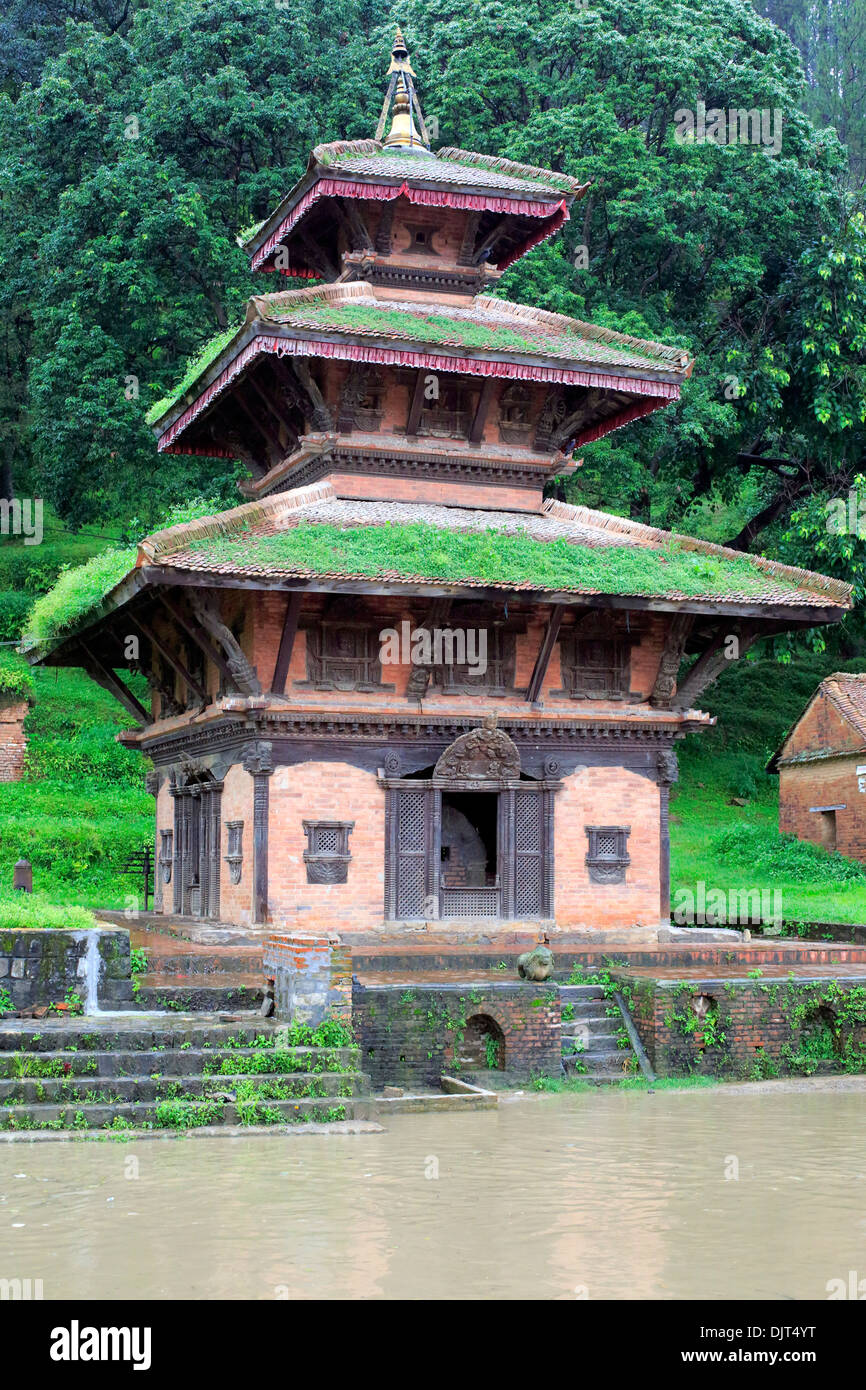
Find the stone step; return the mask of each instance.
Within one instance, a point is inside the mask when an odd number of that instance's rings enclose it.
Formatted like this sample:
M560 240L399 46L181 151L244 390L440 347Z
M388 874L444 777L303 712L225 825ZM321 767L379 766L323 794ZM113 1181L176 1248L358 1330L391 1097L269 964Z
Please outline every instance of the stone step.
M150 1103L179 1097L198 1098L236 1093L238 1086L254 1085L269 1093L288 1100L309 1097L345 1097L369 1094L371 1087L369 1075L354 1072L260 1072L229 1075L137 1076L125 1077L98 1075L40 1079L20 1078L0 1080L0 1120L9 1107L31 1107L43 1104L68 1107L96 1104Z
M118 1050L30 1051L0 1053L0 1077L9 1081L99 1077L103 1078L150 1077L155 1071L166 1077L199 1076L209 1073L216 1078L228 1080L235 1074L255 1075L258 1067L267 1064L267 1074L293 1075L305 1072L321 1074L357 1071L360 1063L360 1048L303 1048L235 1047L226 1050L223 1042L213 1047L144 1048L130 1051L127 1046Z
M168 1050L190 1046L225 1047L228 1038L235 1044L251 1043L258 1037L269 1038L280 1025L272 1019L263 1019L253 1012L219 1013L198 1016L169 1014L139 1020L134 1011L85 1017L14 1021L0 1024L0 1053L20 1051L51 1052L59 1050L97 1051Z
M604 999L593 999L584 1001L579 1001L571 1006L574 1020L588 1021L594 1019L605 1019L615 1016L610 1012L612 1005ZM619 1010L614 1007L615 1015L619 1016Z
M593 1039L603 1036L617 1037L618 1026L615 1020L606 1017L590 1021L582 1020L575 1020L561 1024L561 1038L585 1036Z
M583 1052L579 1054L579 1059L589 1071L604 1071L619 1072L620 1076L624 1074L623 1062L634 1056L631 1049L608 1049L603 1051L593 1052Z
M275 1124L356 1118L354 1111L357 1102L350 1098L325 1097L291 1100L262 1098L237 1103L208 1100L167 1099L159 1105L151 1103L60 1105L41 1104L4 1108L0 1113L0 1133L33 1130L74 1130L124 1128L185 1129L202 1125Z
M604 991L600 985L588 984L577 985L564 984L557 986L560 999L562 1004L584 1002L592 1000L604 1000Z
M150 982L153 977L160 982L171 977L207 976L217 980L224 976L234 982L235 977L247 978L261 985L262 969L260 951L257 959L248 953L218 955L211 953L200 952L196 954L186 953L164 954L148 953L147 971L138 976L140 983Z
M262 976L250 977L238 983L203 983L207 976L188 977L181 983L177 977L172 977L172 983L142 984L126 1007L131 1011L144 1011L211 1012L225 1010L254 1010L262 1004Z

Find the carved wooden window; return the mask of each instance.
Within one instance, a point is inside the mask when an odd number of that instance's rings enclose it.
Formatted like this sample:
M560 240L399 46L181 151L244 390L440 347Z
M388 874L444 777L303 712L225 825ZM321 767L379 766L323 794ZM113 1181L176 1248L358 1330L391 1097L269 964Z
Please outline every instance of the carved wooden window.
M418 433L422 436L468 439L471 424L474 417L474 408L478 390L464 383L445 383L439 378L439 397L425 402L422 407Z
M627 850L627 843L631 827L613 826L589 826L585 828L589 843L585 861L588 866L590 881L600 884L620 884L625 882L627 866L631 863Z
M341 393L338 422L338 428L344 432L356 429L366 432L378 432L383 416L383 403L386 389L382 374L372 367L353 367L349 373Z
M334 884L347 882L348 865L351 857L349 850L348 837L354 827L354 822L322 821L305 821L303 825L308 844L303 856L307 869L307 882L318 884Z
M498 624L475 626L469 618L462 624L452 616L447 631L457 634L450 648L443 642L443 661L431 667L432 684L444 694L504 696L514 689L515 653L516 644L515 633ZM453 659L462 653L474 659L460 661Z
M499 428L500 438L503 443L517 445L527 445L532 428L530 415L532 400L532 389L519 381L506 387L500 400L499 417Z
M226 826L228 837L227 853L225 859L229 866L230 880L233 885L239 884L242 875L243 853L243 835L244 821L228 821Z
M625 698L629 692L631 643L616 637L565 635L561 640L561 666L564 692L573 698Z
M382 684L380 658L380 633L382 625L325 620L318 625L307 630L307 674L309 682L318 690L357 691L369 691L394 688Z

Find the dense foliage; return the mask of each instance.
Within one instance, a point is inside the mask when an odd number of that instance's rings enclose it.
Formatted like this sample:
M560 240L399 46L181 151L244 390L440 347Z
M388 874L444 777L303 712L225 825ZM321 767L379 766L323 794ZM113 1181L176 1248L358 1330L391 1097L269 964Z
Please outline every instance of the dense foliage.
M862 467L864 427L864 225L847 185L847 158L833 131L815 129L799 108L808 95L795 46L744 0L654 0L642 6L607 0L586 7L561 0L406 0L393 15L371 0L294 0L290 8L259 0L15 0L7 19L6 96L0 96L0 461L18 489L44 492L68 523L139 519L146 529L167 503L206 489L226 504L234 499L234 469L212 459L158 460L145 417L207 340L235 321L249 292L273 287L250 275L236 234L265 215L304 168L310 147L322 138L367 136L375 128L395 16L407 32L427 112L441 143L507 155L595 181L559 241L541 246L504 278L502 293L688 348L699 361L682 403L592 446L569 491L588 501L738 543L778 547L791 509L846 489ZM708 107L769 109L782 116L782 149L676 140L676 112ZM811 560L811 539L794 532L788 543L802 562Z

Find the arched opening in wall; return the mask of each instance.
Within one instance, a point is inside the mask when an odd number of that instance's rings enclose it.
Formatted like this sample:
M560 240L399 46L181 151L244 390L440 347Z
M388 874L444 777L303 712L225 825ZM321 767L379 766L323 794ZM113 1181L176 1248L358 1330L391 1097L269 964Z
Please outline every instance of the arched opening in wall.
M836 1060L840 1052L839 1023L835 1010L826 1005L821 1005L805 1013L800 1030L798 1051L800 1059L807 1069L813 1063Z
M476 1014L467 1019L465 1030L456 1060L463 1066L474 1069L502 1070L505 1066L505 1041L503 1031L495 1019L485 1014Z
M835 852L837 845L837 832L836 809L822 810L818 814L819 844L830 852Z

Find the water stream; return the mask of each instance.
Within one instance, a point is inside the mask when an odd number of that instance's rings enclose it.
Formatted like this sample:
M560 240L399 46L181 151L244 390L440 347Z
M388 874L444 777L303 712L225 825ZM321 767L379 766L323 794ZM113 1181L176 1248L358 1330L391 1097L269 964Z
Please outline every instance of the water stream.
M724 1088L648 1094L615 1092L527 1097L505 1101L496 1112L393 1117L382 1134L319 1136L301 1133L263 1137L0 1145L0 1277L42 1278L45 1298L508 1298L826 1298L828 1280L866 1277L866 1157L862 1136L866 1088L852 1082L849 1089Z

